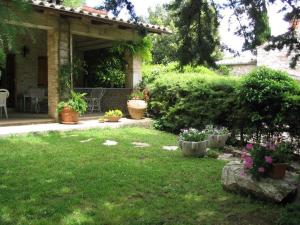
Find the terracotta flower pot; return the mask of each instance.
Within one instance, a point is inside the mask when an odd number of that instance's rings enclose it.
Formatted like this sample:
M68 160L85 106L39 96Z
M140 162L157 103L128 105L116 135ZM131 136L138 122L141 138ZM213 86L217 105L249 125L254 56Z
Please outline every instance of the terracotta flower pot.
M207 154L207 152L206 150L208 146L208 141L195 142L183 141L179 141L179 145L181 148L184 156L188 156L203 157Z
M130 100L127 102L127 106L129 114L132 119L139 120L143 118L147 108L147 103L145 101L141 100Z
M119 120L123 117L115 116L107 116L104 118L108 121L106 122L119 122Z
M64 107L62 111L60 113L60 122L63 124L77 124L79 120L79 113L75 111L71 108L68 107Z
M269 173L269 176L274 179L283 179L285 175L288 165L287 163L273 163L272 167Z

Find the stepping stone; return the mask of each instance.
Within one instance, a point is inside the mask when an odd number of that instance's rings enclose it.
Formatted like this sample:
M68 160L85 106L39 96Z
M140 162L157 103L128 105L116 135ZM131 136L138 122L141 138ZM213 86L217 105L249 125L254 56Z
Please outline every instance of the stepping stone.
M103 144L103 145L110 146L114 146L118 144L118 142L110 140L106 140Z
M150 144L146 143L138 142L133 142L131 143L135 146L133 147L139 148L143 148L150 147Z
M174 151L178 150L178 146L163 146L162 149L165 150L170 151Z
M80 141L80 143L86 143L91 141L95 139L94 138L90 138L90 139Z

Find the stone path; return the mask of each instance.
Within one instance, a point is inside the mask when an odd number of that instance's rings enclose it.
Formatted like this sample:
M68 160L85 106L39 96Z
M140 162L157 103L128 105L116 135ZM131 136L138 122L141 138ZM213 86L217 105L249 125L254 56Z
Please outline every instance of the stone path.
M139 148L144 148L152 146L151 145L147 143L137 142L132 142L132 145L134 145L134 147Z
M97 128L101 129L104 128L116 128L132 126L135 127L144 127L148 128L152 126L153 122L152 120L148 118L140 120L134 120L125 118L121 118L120 122L114 123L99 123L98 120L94 120L80 121L80 123L75 125L65 125L57 123L38 124L30 125L10 126L0 127L0 138L3 137L19 135L24 135L32 133L45 133L54 131L61 132L77 130L85 130Z
M168 151L174 151L178 150L178 146L163 146L162 149Z
M115 146L119 143L118 142L111 140L106 140L103 144L103 145L110 146Z
M94 140L94 138L90 138L90 139L80 141L80 143L85 143L90 142Z

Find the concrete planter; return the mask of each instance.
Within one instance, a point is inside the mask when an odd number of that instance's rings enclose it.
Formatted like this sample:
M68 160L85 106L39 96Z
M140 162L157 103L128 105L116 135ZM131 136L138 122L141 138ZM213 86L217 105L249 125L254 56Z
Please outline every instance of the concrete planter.
M129 114L130 115L132 119L139 120L143 118L147 108L147 103L145 101L141 100L129 100L127 103L128 110Z
M195 142L183 141L179 141L179 146L182 150L184 156L205 157L203 156L205 156L207 152L206 150L208 146L208 141L206 140L207 141Z
M229 136L229 134L226 134L222 135L212 135L208 136L209 146L211 148L224 148L227 140L228 140Z

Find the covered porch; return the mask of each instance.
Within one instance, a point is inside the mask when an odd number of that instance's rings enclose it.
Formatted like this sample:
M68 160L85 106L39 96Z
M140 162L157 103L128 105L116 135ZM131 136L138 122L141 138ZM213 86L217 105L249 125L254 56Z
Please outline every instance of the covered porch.
M60 81L60 71L62 67L67 64L72 64L75 57L84 59L86 54L91 51L105 49L112 47L117 42L139 40L140 37L135 29L135 25L106 16L94 15L50 6L41 4L35 5L33 0L33 10L27 21L19 22L11 21L12 26L19 26L26 29L24 33L19 33L16 50L7 51L7 61L5 67L1 68L0 85L0 89L4 89L8 90L10 94L7 100L8 112L8 120L3 116L0 120L0 126L40 123L57 121L58 117L56 106L62 97L59 90L63 85ZM96 92L103 91L100 101L100 107L95 110L89 110L91 114L87 114L82 119L97 116L103 112L110 109L120 109L126 114L126 102L131 91L141 81L141 59L138 55L124 54L124 59L126 62L125 70L124 85L120 88L90 85L86 80L74 81L74 91L89 93L87 97L91 97L91 93ZM148 29L158 32L162 32L162 30L148 27Z

